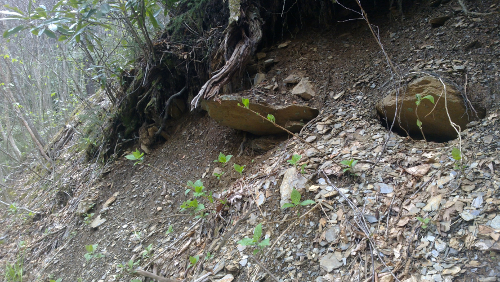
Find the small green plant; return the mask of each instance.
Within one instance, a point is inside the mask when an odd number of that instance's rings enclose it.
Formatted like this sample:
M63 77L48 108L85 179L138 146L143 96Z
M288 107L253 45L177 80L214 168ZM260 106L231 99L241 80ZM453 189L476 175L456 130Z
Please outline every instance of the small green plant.
M452 157L454 161L454 169L457 170L461 170L463 174L467 165L462 165L462 154L460 150L461 149L455 148L452 149Z
M297 166L302 156L297 154L294 154L290 160L287 160L287 162L294 166Z
M220 180L221 176L225 173L223 171L220 173L215 173L214 171L213 175L217 177L216 178Z
M98 245L99 244L94 244L92 245L85 245L86 250L87 252L84 256L87 261L94 258L101 258L105 256L101 253L96 253L96 252Z
M135 161L134 166L137 164L141 164L143 161L144 157L144 153L141 153L137 148L136 151L132 152L132 154L128 155L127 155L124 157L130 160Z
M196 197L205 196L205 192L202 190L205 188L200 178L199 180L197 180L193 183L192 181L188 181L187 184L189 186L193 188L194 188L193 196ZM187 195L191 190L192 189L188 189L185 191L185 195Z
M87 225L91 224L92 220L92 218L94 215L94 213L89 213L91 214L85 214L84 221L85 224Z
M422 223L422 226L420 226L424 229L426 229L429 225L431 223L431 219L429 218L416 217L416 219Z
M62 282L62 278L60 278L56 280L50 279L49 282Z
M11 282L22 282L23 280L23 261L20 257L15 263L11 264L8 261L5 266L4 277L6 281Z
M307 172L305 170L306 164L302 164L300 170L301 174L305 174Z
M205 208L203 204L199 203L198 203L197 199L193 199L193 200L183 202L181 205L181 209L182 211L187 210L191 210L192 213L195 214L199 212L202 212Z
M242 104L244 105L242 105L238 103L238 106L241 106L245 108L249 109L249 99L242 98Z
M416 94L416 99L415 104L416 102L415 114L417 118L417 125L419 128L424 138L424 140L426 140L422 128L422 123L419 118L418 113L418 107L424 99L425 99L429 100L433 105L434 103L434 97L431 95L427 95L423 97L422 98L421 94Z
M313 204L315 204L315 201L311 200L306 200L301 202L301 196L300 192L293 188L290 196L292 203L286 203L280 208L284 209L292 207L305 206Z
M358 160L351 159L349 160L342 160L340 163L345 166L347 166L348 167L343 169L343 173L347 172L348 171L352 171L355 165L357 164Z
M254 255L263 250L264 248L265 247L270 245L270 241L269 238L260 241L260 239L262 235L262 224L258 224L254 229L253 238L249 238L247 237L242 239L237 243L243 246L251 246L255 245L257 247L256 248L253 252Z
M237 164L234 164L233 166L235 170L236 171L242 175L242 173L246 165L241 166Z
M195 256L190 256L189 258L190 264L188 265L188 269L189 268L195 265L199 260L199 256L197 255Z
M173 228L171 224L168 229L169 230L167 230L165 235L167 235L173 232Z
M152 251L152 247L153 245L151 244L149 245L148 245L142 253L142 258L144 259L149 257Z
M268 114L267 117L268 120L274 123L275 123L275 118L272 114Z
M232 157L232 155L226 155L228 156L224 155L221 151L220 153L217 160L214 160L214 162L219 162L223 164L225 164L230 161L230 160Z
M205 256L205 260L207 260L207 261L213 258L215 256L209 252L207 252L207 254Z
M134 261L132 257L128 262L120 264L117 265L117 266L121 273L122 272L123 272L131 274L135 272L134 270L136 267L140 262L140 260L139 260L135 262Z
M17 214L18 212L18 208L16 203L11 203L8 208L9 208L8 213L11 215Z

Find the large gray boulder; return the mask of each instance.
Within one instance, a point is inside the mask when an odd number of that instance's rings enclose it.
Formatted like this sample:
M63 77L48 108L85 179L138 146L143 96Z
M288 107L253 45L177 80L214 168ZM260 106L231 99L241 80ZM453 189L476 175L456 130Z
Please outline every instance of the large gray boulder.
M254 113L237 105L241 103L241 97L232 95L224 95L219 97L217 101L211 100L206 100L201 103L203 109L207 111L211 118L225 126L244 131L257 135L268 135L285 133L284 131L275 126L270 122L263 119ZM270 113L274 116L277 124L293 132L297 132L310 120L314 118L319 114L319 110L306 106L299 105L281 106L273 106L254 103L250 102L249 108L265 117Z
M430 94L434 99L435 105L428 99L422 99L418 109L418 117L421 122L422 130L426 138L432 140L441 140L445 141L457 138L457 133L450 124L445 105L445 97L443 93L443 85L439 80L431 76L425 76L409 83L405 92L403 88L399 89L398 105L396 105L396 90L393 91L376 105L377 112L383 119L387 118L388 124L392 124L395 115L396 107L399 111L394 126L396 130L405 131L412 136L421 136L420 130L417 124L416 105L416 95L419 94L422 98ZM467 123L477 118L472 111L466 109L461 93L449 84L446 84L446 94L447 106L450 117L453 122L460 126L461 130L465 129ZM485 110L476 108L479 118L483 118L485 114Z

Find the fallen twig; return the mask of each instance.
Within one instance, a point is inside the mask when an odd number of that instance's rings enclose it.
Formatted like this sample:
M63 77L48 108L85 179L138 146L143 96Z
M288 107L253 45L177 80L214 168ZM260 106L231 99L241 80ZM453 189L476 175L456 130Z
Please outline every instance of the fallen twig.
M179 282L184 281L186 280L181 280L165 278L154 274L140 269L136 269L138 270L135 270L135 274L154 279L158 281L159 282Z

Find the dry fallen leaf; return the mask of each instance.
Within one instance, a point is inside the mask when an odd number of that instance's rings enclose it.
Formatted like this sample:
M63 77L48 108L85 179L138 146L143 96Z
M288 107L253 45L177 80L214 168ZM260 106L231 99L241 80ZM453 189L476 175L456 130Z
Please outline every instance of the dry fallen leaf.
M403 217L405 218L401 218L398 222L397 225L400 227L402 227L406 225L409 221L410 220L409 217Z
M319 221L320 226L323 227L326 225L327 221L325 218L321 218Z
M421 177L427 174L431 166L430 164L423 164L421 165L420 165L408 168L405 168L405 171L410 174L414 176Z

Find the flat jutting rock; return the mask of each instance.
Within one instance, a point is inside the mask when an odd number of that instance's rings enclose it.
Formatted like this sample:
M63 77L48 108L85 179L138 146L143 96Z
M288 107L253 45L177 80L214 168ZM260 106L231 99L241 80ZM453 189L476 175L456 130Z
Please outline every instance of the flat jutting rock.
M278 128L268 121L263 119L250 111L238 105L241 104L241 97L230 95L224 95L219 97L219 101L206 100L202 102L202 108L207 111L211 118L223 125L239 130L245 131L257 135L269 135L285 133L284 131ZM277 124L293 132L297 132L310 120L316 117L319 112L318 110L307 106L296 105L284 106L280 107L270 106L250 102L250 109L259 113L266 118L269 113L273 115Z
M297 170L295 167L290 167L292 168L287 169L284 176L282 183L280 187L280 192L281 196L280 207L287 203L291 203L291 194L293 189L299 190L299 192L306 188L306 184L308 180L301 174Z
M396 130L406 131L411 136L417 136L421 135L420 130L417 124L416 107L416 95L419 94L422 98L430 94L434 99L435 105L428 99L422 99L418 109L418 118L422 124L422 131L427 139L444 141L454 139L458 136L456 131L451 127L445 107L445 97L443 93L443 86L439 80L430 76L426 76L409 83L405 93L400 89L398 100L399 105L396 105L396 91L393 91L377 104L376 108L378 113L383 119L387 118L388 124L392 124L397 106L399 111L395 125ZM447 107L451 120L458 125L464 130L467 123L475 119L475 113L466 109L461 94L453 86L446 84L446 91ZM479 118L484 118L485 113L484 109L476 109Z

